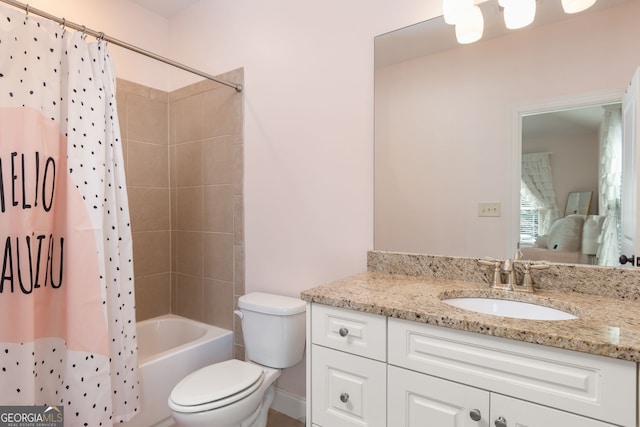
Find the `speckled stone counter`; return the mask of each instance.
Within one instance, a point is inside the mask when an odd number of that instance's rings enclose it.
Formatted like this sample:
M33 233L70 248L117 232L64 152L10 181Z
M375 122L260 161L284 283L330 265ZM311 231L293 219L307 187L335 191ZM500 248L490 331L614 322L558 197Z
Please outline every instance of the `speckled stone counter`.
M595 276L609 276L609 291L583 292L570 284L572 277L562 278L562 271L553 272L564 281L556 287L549 284L539 285L535 294L497 291L489 289L488 278L491 272L477 266L477 261L469 262L469 275L449 271L456 262L441 262L438 257L417 258L409 262L404 254L405 267L423 270L418 274L402 269L385 259L388 265L383 268L369 253L369 272L347 278L301 292L301 298L306 301L461 330L632 361L640 362L640 308L638 271L622 272L613 268L591 268ZM442 302L442 298L463 297L488 297L524 301L557 308L577 315L578 319L557 321L526 320L485 315L453 307ZM437 266L424 267L425 263L434 262ZM379 270L392 270L392 274ZM586 280L587 287L593 282ZM463 280L455 279L463 275Z

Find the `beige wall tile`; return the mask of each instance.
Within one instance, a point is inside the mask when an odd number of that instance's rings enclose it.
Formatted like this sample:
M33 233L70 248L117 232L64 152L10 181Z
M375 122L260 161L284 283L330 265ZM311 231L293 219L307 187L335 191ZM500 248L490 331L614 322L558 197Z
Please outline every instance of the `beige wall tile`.
M176 314L200 321L204 321L204 302L203 278L199 277L181 274L176 274Z
M204 273L204 249L203 234L198 232L190 232L178 231L172 234L175 238L175 255L176 259L175 271L178 273L202 277Z
M127 93L119 90L116 93L116 100L118 115L118 120L122 139L127 139Z
M129 166L128 155L128 142L125 138L122 141L122 150L124 158L125 170L126 171L127 171ZM125 180L128 182L129 181L128 176L125 176Z
M143 232L136 232L132 233L134 254L134 269L136 277L169 272L170 260L170 231L145 231Z
M170 190L170 202L171 230L178 230L177 223L177 190L174 186Z
M145 97L149 97L150 90L151 88L143 85L122 79L118 78L116 80L117 92L122 92L131 93L136 95Z
M204 257L205 261L204 276L208 278L232 282L233 280L233 235L229 233L206 233L204 236Z
M229 90L225 88L220 88L203 93L204 97L202 111L204 122L203 132L202 136L205 138L227 135L240 134L242 131L242 95L233 90Z
M234 295L240 296L245 294L245 257L244 246L240 245L234 245Z
M208 279L204 279L204 321L209 324L228 329L233 329L233 311L234 305L233 288L233 284L229 282L224 282Z
M198 186L203 184L203 148L201 140L178 145L171 148L175 149L175 163L176 187Z
M176 201L177 205L176 210L176 220L177 230L186 231L203 231L203 191L202 187L187 187L185 188L178 188L176 191Z
M244 144L234 144L233 149L233 176L234 194L239 195L244 194Z
M236 139L232 136L224 136L220 137L207 139L203 143L203 148L202 152L203 158L203 184L207 185L218 184L232 184L234 177L234 153L233 144Z
M244 197L240 195L233 195L233 222L234 244L237 245L244 245Z
M128 190L129 206L130 210L132 231L141 231L170 230L170 190L167 188L156 188L130 187Z
M172 102L170 106L170 113L173 137L172 143L179 144L186 142L190 142L203 139L202 124L202 95L198 94L190 97L177 100Z
M204 231L212 232L233 233L234 229L234 202L231 185L218 185L214 186L207 186L203 187L204 202L203 203L203 215Z
M128 94L127 99L127 134L129 139L132 140L151 143L165 146L168 145L168 115L167 117L168 106L167 102L155 99L151 99L133 94Z
M128 147L127 182L129 186L152 187L168 187L168 151L167 147L158 145L133 141L128 141Z
M170 311L170 272L156 275L135 277L136 320L139 321L169 313Z

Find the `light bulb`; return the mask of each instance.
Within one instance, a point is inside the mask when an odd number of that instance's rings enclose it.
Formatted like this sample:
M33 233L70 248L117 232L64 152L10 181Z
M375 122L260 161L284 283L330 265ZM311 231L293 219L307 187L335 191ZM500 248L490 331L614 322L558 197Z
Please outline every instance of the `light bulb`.
M504 4L504 16L505 24L508 29L517 29L525 27L534 21L536 10L536 0L501 0Z
M577 13L585 10L595 4L596 0L562 0L562 5L565 12L570 14L573 13Z
M474 0L443 0L443 14L445 22L450 25L455 25L458 20L460 15L464 13L465 10L471 9L474 5Z
M462 13L455 25L455 29L457 41L461 44L469 44L478 40L482 37L484 26L484 21L482 13L478 6L473 6Z

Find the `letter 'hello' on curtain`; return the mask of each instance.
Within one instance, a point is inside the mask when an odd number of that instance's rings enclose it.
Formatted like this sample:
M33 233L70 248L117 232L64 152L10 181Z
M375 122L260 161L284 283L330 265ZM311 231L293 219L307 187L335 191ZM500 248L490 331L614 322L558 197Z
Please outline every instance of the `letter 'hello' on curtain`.
M0 405L63 405L65 426L104 426L131 419L138 409L137 352L131 233L120 134L115 101L115 77L110 57L103 41L86 42L83 34L63 29L56 23L1 6L0 14Z

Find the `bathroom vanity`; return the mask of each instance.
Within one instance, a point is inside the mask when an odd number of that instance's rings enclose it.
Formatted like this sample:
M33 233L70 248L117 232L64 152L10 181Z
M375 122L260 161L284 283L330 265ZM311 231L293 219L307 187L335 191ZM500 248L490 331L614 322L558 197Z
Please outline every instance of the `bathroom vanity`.
M533 295L498 292L490 290L487 283L383 273L372 271L302 292L307 305L307 426L323 427L363 426L376 427L429 426L562 427L638 426L638 363L640 359L640 301L578 292L539 290ZM556 321L509 318L476 313L447 305L442 299L467 296L485 298L507 298L558 308L576 315L578 319Z

